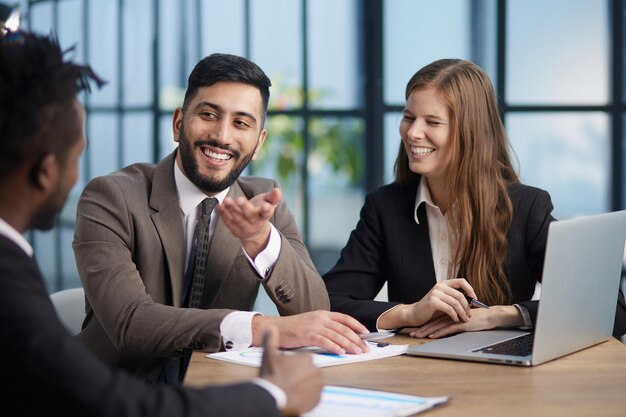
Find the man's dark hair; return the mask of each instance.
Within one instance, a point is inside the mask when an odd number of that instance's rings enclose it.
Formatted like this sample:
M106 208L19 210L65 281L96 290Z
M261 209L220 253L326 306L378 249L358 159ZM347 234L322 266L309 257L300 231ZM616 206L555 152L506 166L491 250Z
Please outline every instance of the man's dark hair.
M194 98L199 88L204 87L209 87L221 81L231 81L250 85L256 87L260 92L263 104L263 117L267 110L270 93L268 88L272 85L270 80L260 67L251 61L243 57L228 54L216 53L203 58L194 68L188 79L188 84L183 105L183 111L186 111L190 101Z
M69 61L64 61L64 55L71 50L62 51L56 37L18 31L8 33L0 38L0 180L26 162L54 152L61 157L73 144L60 135L48 135L47 130L56 125L71 107L78 93L83 90L89 90L89 80L93 80L100 86L105 83L87 66L79 65Z

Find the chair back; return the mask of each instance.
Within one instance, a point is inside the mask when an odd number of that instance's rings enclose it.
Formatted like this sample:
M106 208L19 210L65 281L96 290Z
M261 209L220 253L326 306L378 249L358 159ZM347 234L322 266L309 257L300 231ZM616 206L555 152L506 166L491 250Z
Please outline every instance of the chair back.
M52 302L61 321L67 328L70 333L74 335L78 334L81 330L82 324L86 314L85 311L85 298L84 289L81 287L57 291L50 295Z

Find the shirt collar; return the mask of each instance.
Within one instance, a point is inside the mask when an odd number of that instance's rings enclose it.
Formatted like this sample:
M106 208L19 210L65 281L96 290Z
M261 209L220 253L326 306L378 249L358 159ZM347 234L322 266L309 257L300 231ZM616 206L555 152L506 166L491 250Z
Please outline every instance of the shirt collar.
M178 193L180 207L186 217L196 209L196 207L208 196L188 179L183 173L179 167L177 162L175 160L174 167L174 172L175 182ZM230 186L213 197L218 198L218 204L222 203L228 193Z
M28 256L32 257L33 253L33 249L29 242L25 239L23 235L21 234L4 220L5 219L0 218L0 234L6 237L21 247Z
M417 225L419 222L417 211L419 207L422 203L427 204L433 207L437 207L432 200L427 182L424 176L422 176L418 185L416 196L416 200L414 208L414 219Z

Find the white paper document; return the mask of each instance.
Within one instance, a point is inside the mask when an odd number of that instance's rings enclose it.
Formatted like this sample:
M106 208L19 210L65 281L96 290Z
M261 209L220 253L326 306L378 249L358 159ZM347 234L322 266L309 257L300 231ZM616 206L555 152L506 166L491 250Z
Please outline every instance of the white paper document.
M302 417L402 417L416 414L447 402L450 397L422 397L382 391L327 385L323 389L320 403L311 411L302 415Z
M307 348L282 351L287 354L300 351L309 351L313 353L313 364L317 367L322 367L352 363L372 360L400 355L404 353L409 345L389 345L382 347L372 345L369 352L361 354L349 354L339 355L323 351L318 348ZM263 351L261 347L253 347L244 350L212 353L205 356L215 359L248 366L260 367Z

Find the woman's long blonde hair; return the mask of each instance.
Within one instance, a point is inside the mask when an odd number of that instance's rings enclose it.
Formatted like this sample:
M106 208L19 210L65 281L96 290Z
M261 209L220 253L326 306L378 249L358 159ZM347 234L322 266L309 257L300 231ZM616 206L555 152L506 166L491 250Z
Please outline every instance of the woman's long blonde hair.
M511 163L510 146L500 117L493 85L482 69L470 62L457 59L441 59L430 64L416 72L407 84L405 98L414 90L433 87L450 110L450 135L452 154L448 180L447 198L454 209L449 211L449 221L453 229L458 231L454 259L459 268L458 276L466 278L474 288L479 298L490 304L510 304L512 300L511 289L504 273L504 263L508 248L507 235L512 219L512 203L507 190L511 183L519 182L519 178ZM395 164L396 181L403 184L415 183L419 175L410 171L406 151L402 143Z

